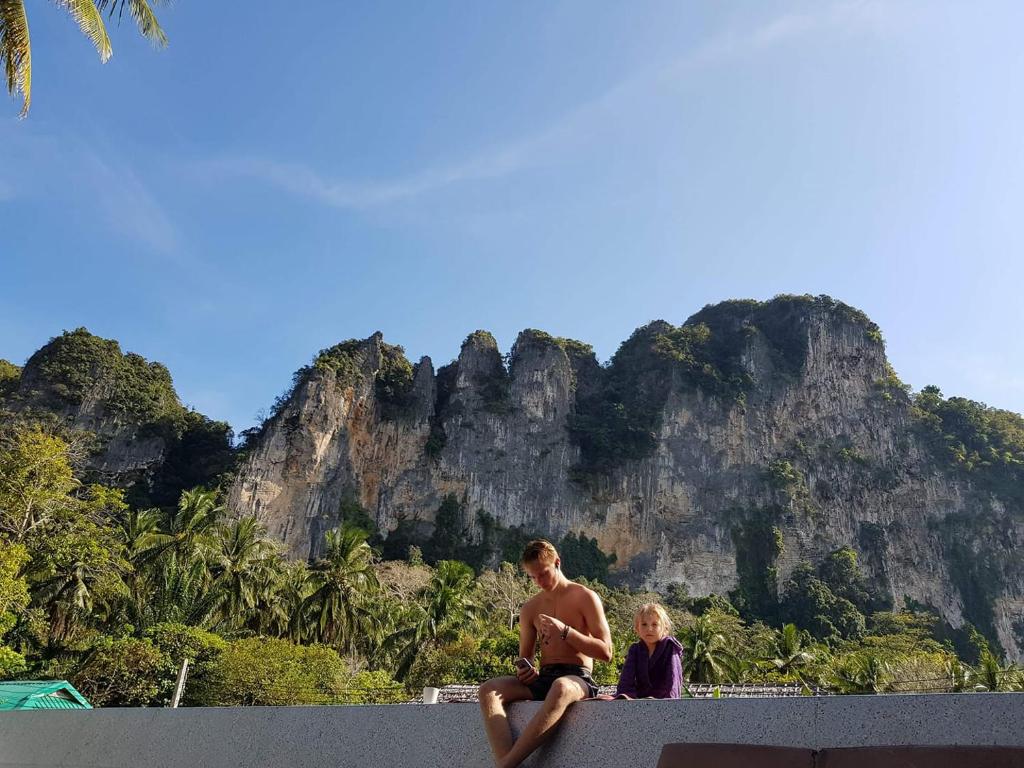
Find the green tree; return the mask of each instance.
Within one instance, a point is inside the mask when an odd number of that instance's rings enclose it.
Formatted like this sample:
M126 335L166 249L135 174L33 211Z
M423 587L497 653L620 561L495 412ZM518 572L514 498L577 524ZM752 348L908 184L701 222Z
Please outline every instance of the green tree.
M29 542L34 537L45 536L47 528L76 505L71 495L80 485L73 473L68 444L60 438L48 434L38 427L16 427L0 444L0 535L15 543Z
M29 595L27 581L20 575L23 567L29 560L29 555L22 546L8 544L0 539L0 679L22 672L26 667L25 658L20 654L2 643L5 635L14 625L19 615L29 604Z
M891 676L891 666L880 654L863 651L856 651L835 657L826 675L825 682L840 693L847 694L859 694L882 693L887 689Z
M64 0L58 4L63 6L97 50L102 62L107 61L113 53L101 12L107 9L111 16L116 12L119 16L125 7L136 21L141 33L156 44L163 46L168 42L147 0ZM8 93L20 92L23 97L22 116L27 115L31 102L32 70L32 56L28 20L23 0L0 0L0 56L4 63Z
M258 572L257 578L255 616L255 629L260 634L289 639L293 642L303 642L310 634L312 625L311 606L308 599L315 588L312 575L304 562L285 562L275 555Z
M439 561L458 557L466 546L469 538L469 530L464 521L462 506L455 494L447 494L444 498L436 513L433 531L424 549L424 553L430 563L434 563Z
M606 555L599 547L596 538L589 538L581 532L577 534L570 532L563 537L559 544L558 549L562 562L562 567L566 576L572 579L583 577L592 580L607 582L609 567L615 563L617 559L616 554Z
M16 390L20 381L21 369L6 360L0 359L0 402L7 396Z
M1005 667L1001 665L999 659L989 652L984 652L978 665L973 672L973 678L975 682L975 690L994 692L1003 692L1018 691L1022 689L1021 672L1011 665Z
M266 575L279 567L274 543L266 537L266 529L252 517L246 517L218 527L214 546L209 560L212 579L211 589L218 597L220 621L227 627L244 626L254 618L260 597L259 590Z
M773 666L781 675L800 674L801 670L814 660L814 653L808 650L809 635L805 632L801 632L796 625L790 623L785 625L777 634L776 641L776 653L772 661Z
M0 539L0 640L15 623L17 614L29 605L28 585L22 574L22 570L29 560L29 555L23 546L9 544Z
M150 562L159 558L171 557L182 563L187 564L196 558L205 558L214 546L213 532L225 508L218 501L216 491L197 488L182 493L177 508L169 513L159 532L152 537L152 543L142 558L143 562Z
M197 704L205 706L278 706L343 703L350 674L347 665L333 649L323 646L301 646L281 639L261 638L249 638L231 642L221 653L211 676L217 683L199 690Z
M471 636L463 636L454 642L428 648L418 654L405 682L407 691L415 692L426 686L438 687L453 684L478 683L494 677L511 674L512 660L518 653L504 654L497 652L497 644L492 641L481 641Z
M344 527L326 532L324 555L314 563L312 570L317 586L308 599L316 622L317 636L323 642L346 651L352 651L358 638L364 606L369 595L378 585L372 565L373 551L367 542L367 533L357 528Z
M416 618L413 623L395 633L393 641L400 649L397 654L398 663L396 677L401 680L405 679L419 651L428 645L441 644L454 641L465 626L476 618L477 609L471 598L473 571L469 566L458 561L440 561L431 579L421 594Z
M147 706L152 703L160 688L160 678L167 666L167 659L148 639L130 638L105 638L94 646L79 669L72 676L73 683L94 706Z
M209 691L218 688L221 683L218 673L220 657L228 644L219 636L196 627L170 623L163 623L152 626L145 632L145 636L162 655L164 663L157 678L157 688L153 702L158 705L166 705L172 697L182 662L187 659L189 663L187 682L182 700L183 705L192 706L203 700Z
M786 583L781 604L781 613L785 620L806 628L817 638L826 640L859 638L864 634L865 618L848 599L836 596L825 582L818 578L809 564L805 563L797 566Z
M692 626L683 630L680 638L684 648L683 659L683 675L690 681L696 683L721 683L737 677L738 659L720 623L725 615L712 611L702 616L698 617Z

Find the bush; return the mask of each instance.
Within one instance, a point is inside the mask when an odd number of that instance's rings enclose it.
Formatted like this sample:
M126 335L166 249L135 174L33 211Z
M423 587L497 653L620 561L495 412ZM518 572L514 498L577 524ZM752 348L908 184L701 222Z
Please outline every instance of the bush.
M9 679L13 678L25 672L27 667L25 658L21 654L6 646L0 645L0 680Z
M361 671L352 678L339 703L356 704L397 704L406 701L408 697L402 684L396 681L385 671Z
M478 683L494 677L513 674L512 662L518 654L518 646L513 654L507 655L508 645L493 641L482 643L471 636L464 636L453 643L429 649L418 654L406 680L406 686L411 693L425 686L439 686L462 683Z
M224 649L216 663L212 675L217 684L202 692L197 704L209 706L274 706L343 703L349 676L349 668L335 651L324 646L300 646L284 640L258 637L240 640L231 643Z
M160 623L149 628L145 635L162 654L165 662L158 684L156 699L160 704L166 704L171 700L182 660L189 659L187 681L182 700L182 705L191 706L204 699L207 691L220 685L217 675L220 656L227 646L227 642L219 636L195 627L172 623Z
M129 638L115 639L107 637L96 644L86 658L84 664L72 675L72 681L77 689L95 706L148 706L155 703L168 662L164 655L147 639Z

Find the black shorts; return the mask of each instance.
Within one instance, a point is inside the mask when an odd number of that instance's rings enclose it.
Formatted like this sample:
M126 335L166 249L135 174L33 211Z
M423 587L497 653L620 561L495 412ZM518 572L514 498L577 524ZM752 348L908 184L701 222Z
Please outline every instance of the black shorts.
M565 676L576 676L582 679L588 691L587 697L592 698L598 694L598 687L593 680L589 669L582 666L567 664L553 664L541 666L539 672L539 677L528 685L535 701L544 700L556 679Z

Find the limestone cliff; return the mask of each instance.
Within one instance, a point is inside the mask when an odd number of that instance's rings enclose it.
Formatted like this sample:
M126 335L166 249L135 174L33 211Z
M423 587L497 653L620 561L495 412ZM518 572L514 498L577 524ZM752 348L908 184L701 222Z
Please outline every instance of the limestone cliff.
M129 499L138 506L174 505L182 489L211 483L232 464L231 431L227 424L213 421L183 406L176 393L167 367L132 353L123 353L117 341L100 338L81 328L56 336L30 357L22 369L0 360L0 425L20 421L42 422L75 444L83 466L78 468L91 480L131 488Z
M767 303L731 302L706 308L679 327L658 321L636 331L607 366L599 366L588 346L532 330L521 332L506 362L490 334L478 331L467 338L456 361L435 371L429 357L413 366L379 335L326 350L297 377L293 392L250 442L230 494L229 506L237 515L256 515L296 558L316 556L324 531L338 524L344 505L359 502L385 533L412 521L425 535L446 495L459 499L469 536L482 537L480 510L501 526L553 536L582 531L617 556L617 576L636 585L684 584L691 594L724 593L736 587L764 555L754 551L763 532L781 534L782 552L759 571L781 582L799 561L817 562L841 545L855 548L874 583L898 605L908 599L935 607L954 627L969 619L996 636L1011 658L1020 660L1024 637L1024 519L1017 491L1001 493L941 464L911 401L888 365L879 331L862 313L826 298L783 297Z

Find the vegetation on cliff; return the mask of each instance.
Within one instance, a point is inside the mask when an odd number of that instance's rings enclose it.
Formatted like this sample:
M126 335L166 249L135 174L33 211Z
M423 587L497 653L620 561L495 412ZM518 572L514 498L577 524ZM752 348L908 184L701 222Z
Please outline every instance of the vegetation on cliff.
M797 377L803 369L808 349L808 321L814 314L823 315L861 329L866 343L881 343L880 329L861 312L827 296L782 296L766 301L728 301L706 307L677 327L663 321L655 321L635 331L600 373L600 380L593 392L578 399L577 411L570 419L568 431L581 450L581 476L606 473L628 462L653 455L666 401L671 391L698 390L727 404L743 405L749 392L758 384L743 357L756 337L771 358L776 376Z
M19 385L21 373L21 368L13 364L6 360L0 359L0 402L15 391Z
M941 466L974 482L1020 507L1024 505L1024 417L1013 412L989 407L984 404L961 397L943 398L941 390L934 386L926 386L913 398L914 412L921 430Z
M186 412L175 392L169 371L162 363L150 362L135 353L123 353L118 342L95 336L83 327L54 338L29 358L21 375L21 388L17 396L28 399L38 399L41 405L48 405L58 410L67 407L77 408L87 400L99 406L110 417L125 417L146 426L174 428Z

